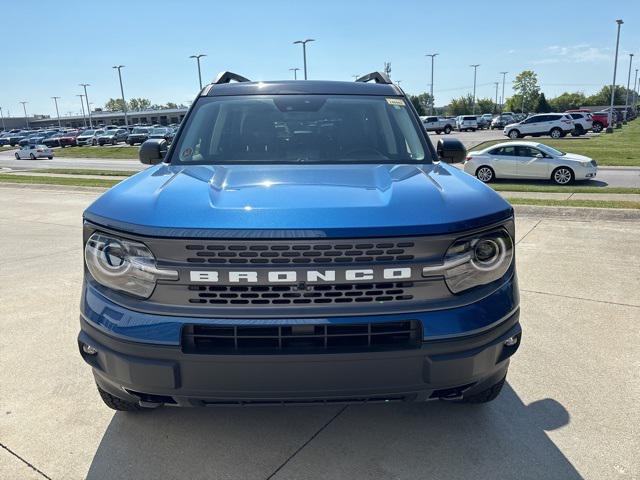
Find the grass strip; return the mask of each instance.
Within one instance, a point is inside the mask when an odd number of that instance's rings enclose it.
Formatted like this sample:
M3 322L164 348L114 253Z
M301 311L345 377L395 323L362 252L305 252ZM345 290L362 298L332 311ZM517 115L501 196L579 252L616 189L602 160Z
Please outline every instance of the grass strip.
M138 157L138 153L139 147L135 146L123 146L103 147L84 146L80 147L75 147L59 148L55 149L54 154L55 157L67 158L84 158L119 159L136 160Z
M97 179L89 178L58 177L36 176L28 176L12 174L0 174L0 183L38 184L76 186L100 187L107 188L111 187L119 182L119 180Z
M50 169L44 169L28 170L29 173L59 174L80 175L110 176L128 176L135 175L136 171L108 170L77 169L69 168L52 168Z
M546 206L569 207L605 208L624 209L640 209L640 202L616 200L611 201L589 200L565 200L543 199L515 198L506 198L512 205L525 205Z
M606 194L640 194L640 188L624 187L607 187L589 186L571 185L567 186L545 185L526 184L514 183L493 183L488 185L497 191L520 192L532 192L571 193Z

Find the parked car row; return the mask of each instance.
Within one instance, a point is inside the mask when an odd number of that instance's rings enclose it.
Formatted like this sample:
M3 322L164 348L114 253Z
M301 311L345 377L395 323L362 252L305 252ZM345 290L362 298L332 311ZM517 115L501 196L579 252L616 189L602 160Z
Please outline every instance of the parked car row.
M13 130L0 134L0 146L28 146L43 145L49 148L73 146L93 146L116 145L123 142L133 145L142 143L148 138L164 138L170 144L179 125L164 126L160 125L146 126L132 126L126 127L114 125L110 125L98 128L31 130Z

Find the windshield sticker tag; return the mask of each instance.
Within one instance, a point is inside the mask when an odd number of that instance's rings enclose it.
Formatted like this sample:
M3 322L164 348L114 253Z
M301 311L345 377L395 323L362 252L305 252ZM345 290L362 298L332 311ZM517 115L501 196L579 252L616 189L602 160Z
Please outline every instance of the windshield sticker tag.
M403 100L398 98L386 98L386 100L389 105L398 106L405 106L405 104Z
M189 148L187 148L182 152L181 157L183 159L191 156L192 154L192 150L189 146Z

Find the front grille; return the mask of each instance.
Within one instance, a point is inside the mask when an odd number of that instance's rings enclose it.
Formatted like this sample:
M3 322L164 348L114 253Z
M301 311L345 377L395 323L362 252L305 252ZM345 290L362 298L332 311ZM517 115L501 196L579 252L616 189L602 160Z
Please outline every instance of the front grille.
M260 354L287 353L327 353L408 349L420 347L422 335L420 322L412 320L394 322L346 324L245 326L189 325L183 326L182 339L182 348L185 353L202 354L234 353L243 354L251 353Z
M413 295L407 290L414 286L414 282L391 282L383 283L308 285L301 289L295 285L260 286L198 285L191 285L187 287L190 295L188 302L192 304L237 305L291 305L343 303L362 303L413 300Z
M187 257L186 261L190 263L227 264L292 264L349 263L393 261L402 261L413 260L415 257L410 250L416 245L412 242L345 242L292 243L276 242L255 242L251 244L230 243L188 244L185 247Z
M333 398L293 399L278 400L264 399L226 400L227 399L213 400L202 400L203 406L228 406L232 407L253 406L280 406L323 405L346 404L371 404L380 403L403 402L415 397L415 395L410 396L400 395L385 395L381 396L359 397L337 397Z

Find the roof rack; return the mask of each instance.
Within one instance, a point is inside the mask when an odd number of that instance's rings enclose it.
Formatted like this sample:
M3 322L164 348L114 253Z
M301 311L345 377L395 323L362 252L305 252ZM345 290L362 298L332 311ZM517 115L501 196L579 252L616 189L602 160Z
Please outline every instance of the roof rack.
M357 82L362 82L366 83L372 80L376 83L387 84L392 84L391 80L384 72L375 71L360 77L355 80Z
M217 84L230 83L233 79L237 82L250 82L250 80L240 75L227 71L219 73L215 80L211 83Z

